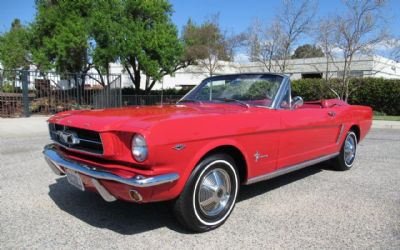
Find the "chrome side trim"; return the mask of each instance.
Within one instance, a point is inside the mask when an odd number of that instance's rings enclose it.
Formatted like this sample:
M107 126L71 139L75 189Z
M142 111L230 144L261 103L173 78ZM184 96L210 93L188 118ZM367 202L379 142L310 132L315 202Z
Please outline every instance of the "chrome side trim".
M341 140L343 133L344 128L344 124L341 124L340 132L339 133L338 137L336 141L336 144L339 144Z
M113 195L109 193L107 189L102 185L100 184L98 180L94 179L91 179L92 183L95 187L100 195L101 195L104 200L108 202L112 202L116 200L118 200Z
M291 172L310 166L330 159L335 157L340 154L338 153L340 152L328 155L313 159L314 160L307 161L287 167L279 169L271 173L267 173L267 174L251 178L246 181L245 185L249 185L258 182L271 179Z
M179 179L179 175L176 173L172 173L154 176L150 177L146 177L138 175L133 178L124 178L114 174L107 172L96 170L96 167L83 164L66 158L62 156L62 154L58 153L56 148L55 148L54 144L50 144L44 147L43 153L47 162L51 162L50 166L53 170L52 164L56 165L58 169L62 169L59 167L67 168L91 177L96 179L100 179L109 180L121 183L135 187L139 187L143 188L148 187L159 185L166 183L170 183ZM59 173L63 175L63 172Z

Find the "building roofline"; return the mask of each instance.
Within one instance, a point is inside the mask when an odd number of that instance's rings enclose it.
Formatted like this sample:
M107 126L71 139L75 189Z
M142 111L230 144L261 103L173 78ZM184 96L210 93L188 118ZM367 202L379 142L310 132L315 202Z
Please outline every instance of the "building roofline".
M225 74L220 74L212 76L206 78L204 79L214 78L212 77L226 76L230 76L247 75L269 75L280 76L284 78L286 77L290 77L286 74L275 73L267 72L245 72L241 73L237 73Z

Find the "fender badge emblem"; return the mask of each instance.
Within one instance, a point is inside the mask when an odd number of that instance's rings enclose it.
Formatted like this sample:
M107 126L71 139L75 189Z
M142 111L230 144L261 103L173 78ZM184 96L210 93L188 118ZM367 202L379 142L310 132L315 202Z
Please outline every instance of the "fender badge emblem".
M178 150L182 150L187 147L183 144L178 144L174 146L173 149Z
M260 159L264 158L268 158L268 155L267 154L263 155L261 155L257 150L255 154L254 153L255 160L257 163Z

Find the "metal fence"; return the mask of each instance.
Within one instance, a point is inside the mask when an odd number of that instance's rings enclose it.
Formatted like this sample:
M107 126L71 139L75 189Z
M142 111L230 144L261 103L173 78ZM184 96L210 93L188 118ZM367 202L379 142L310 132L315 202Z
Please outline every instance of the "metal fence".
M138 105L159 105L174 104L183 96L179 95L122 95L121 75L113 75L105 76L94 74L59 74L52 72L26 71L24 70L0 70L0 117L19 117L23 116L27 117L33 114L52 114L67 110L80 109L92 109L107 108Z
M23 70L0 70L0 117L13 117L28 116L31 114L50 114L73 109L89 109L113 107L119 107L122 105L121 84L121 79L120 75L110 75L106 77L94 74L59 74L51 72L27 71Z

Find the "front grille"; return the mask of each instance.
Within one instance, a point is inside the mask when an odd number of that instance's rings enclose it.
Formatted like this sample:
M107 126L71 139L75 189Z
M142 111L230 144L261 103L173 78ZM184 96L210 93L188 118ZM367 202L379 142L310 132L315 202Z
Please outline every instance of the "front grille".
M101 139L99 133L94 131L66 126L61 125L52 123L49 123L49 127L50 135L51 139L61 146L72 149L76 150L90 153L95 154L103 154L103 147Z

